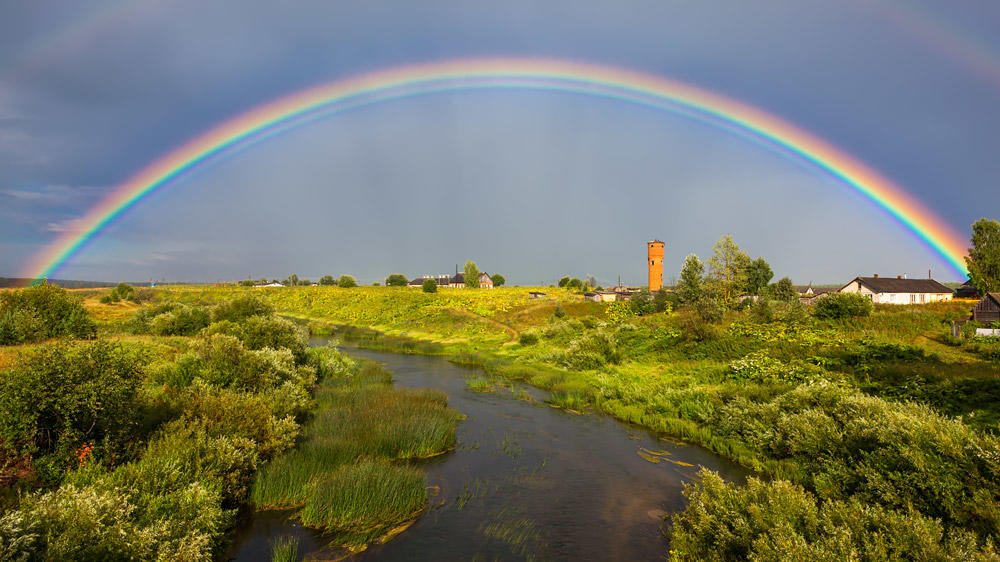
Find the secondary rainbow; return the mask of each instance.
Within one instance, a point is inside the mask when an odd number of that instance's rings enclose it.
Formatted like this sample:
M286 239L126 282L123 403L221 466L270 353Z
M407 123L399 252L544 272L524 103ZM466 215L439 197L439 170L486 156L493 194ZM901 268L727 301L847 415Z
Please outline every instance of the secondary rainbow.
M23 277L38 279L52 275L113 221L144 198L193 170L295 127L343 111L390 100L449 91L514 88L565 92L618 100L682 114L739 135L830 174L889 213L943 259L958 275L965 275L965 241L950 226L898 186L868 166L816 136L762 110L724 96L671 79L613 67L550 59L485 58L469 59L404 66L363 74L303 90L257 107L212 128L156 160L123 183L90 210L72 228L37 254L22 272Z

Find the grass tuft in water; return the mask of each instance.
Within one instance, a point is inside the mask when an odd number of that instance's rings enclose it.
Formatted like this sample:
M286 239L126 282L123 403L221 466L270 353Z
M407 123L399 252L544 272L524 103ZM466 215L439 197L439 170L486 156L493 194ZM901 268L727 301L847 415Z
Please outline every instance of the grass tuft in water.
M336 534L335 542L351 547L361 546L385 534L401 524L412 519L422 511L427 500L427 493L423 473L416 468L379 461L365 461L358 464L343 466L334 471L322 474L310 481L305 490L305 506L301 513L302 523L308 526L326 529Z
M282 536L271 541L271 562L294 562L298 560L298 538L290 536Z

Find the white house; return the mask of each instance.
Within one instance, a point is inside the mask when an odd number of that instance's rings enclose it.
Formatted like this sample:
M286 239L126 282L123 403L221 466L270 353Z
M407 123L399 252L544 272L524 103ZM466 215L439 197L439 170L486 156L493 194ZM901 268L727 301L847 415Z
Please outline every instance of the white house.
M942 284L932 279L908 279L901 276L894 278L884 278L876 275L872 277L858 277L837 291L843 293L860 293L871 299L873 303L882 304L923 304L942 301L951 301L954 292Z

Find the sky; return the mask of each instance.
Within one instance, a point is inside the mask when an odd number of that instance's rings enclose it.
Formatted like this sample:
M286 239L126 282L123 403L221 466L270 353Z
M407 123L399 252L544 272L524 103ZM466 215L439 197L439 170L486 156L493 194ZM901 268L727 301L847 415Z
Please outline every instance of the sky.
M1000 110L1000 5L992 1L904 2L886 0L717 2L655 0L459 1L304 0L291 3L251 0L237 2L0 0L0 276L12 276L118 185L161 155L223 121L283 95L352 75L401 65L484 56L546 57L615 66L679 80L763 109L825 140L890 178L965 236L982 215L1000 219ZM765 256L777 274L802 283L835 283L874 273L960 280L944 261L889 215L831 176L790 161L742 138L687 118L615 101L562 93L494 90L444 93L383 103L343 113L278 136L170 184L128 211L54 274L65 279L207 281L351 274L368 284L396 271L411 276L451 272L469 259L519 285L554 283L562 275L592 275L601 283L645 283L645 241L655 237L665 241L664 278L669 284L690 252L707 258L716 239L727 233L751 256Z

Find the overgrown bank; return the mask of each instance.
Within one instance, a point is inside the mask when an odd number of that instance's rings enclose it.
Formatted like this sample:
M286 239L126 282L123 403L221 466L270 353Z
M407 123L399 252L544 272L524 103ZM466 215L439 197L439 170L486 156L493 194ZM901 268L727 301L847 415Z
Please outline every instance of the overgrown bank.
M6 499L0 517L0 560L210 559L222 551L238 512L252 505L283 470L294 453L313 458L313 472L298 471L303 522L335 532L341 543L356 548L418 513L426 497L422 472L396 463L416 450L425 455L445 449L452 444L457 416L438 394L394 390L389 375L350 360L332 348L308 349L306 332L293 323L275 316L271 304L252 296L242 296L212 305L157 304L143 307L131 319L96 324L97 340L57 339L13 349L0 373L0 457ZM63 290L44 285L13 294L18 307L4 318L29 318L49 313L79 319L79 300ZM373 427L394 428L382 441L356 442L353 450L329 441L330 424L343 424L352 419L359 434L374 435ZM371 408L399 403L407 405L371 419ZM21 330L24 342L47 339ZM433 435L425 433L424 423L437 420ZM81 335L69 330L64 333L92 339L94 330ZM96 307L122 306L108 301ZM401 449L392 456L390 444Z

